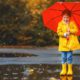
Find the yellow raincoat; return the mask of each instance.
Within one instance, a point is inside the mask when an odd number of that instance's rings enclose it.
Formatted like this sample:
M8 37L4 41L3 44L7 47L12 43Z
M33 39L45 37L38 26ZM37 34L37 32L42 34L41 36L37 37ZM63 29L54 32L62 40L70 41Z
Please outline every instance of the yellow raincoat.
M64 37L64 33L65 33L67 29L67 25L62 21L60 22L59 22L58 26L57 31L59 38L59 51L71 51L75 50L80 49L80 45L76 34L78 31L78 29L76 25L72 20L69 24L70 33L72 34L69 35L69 39L68 41L66 37Z

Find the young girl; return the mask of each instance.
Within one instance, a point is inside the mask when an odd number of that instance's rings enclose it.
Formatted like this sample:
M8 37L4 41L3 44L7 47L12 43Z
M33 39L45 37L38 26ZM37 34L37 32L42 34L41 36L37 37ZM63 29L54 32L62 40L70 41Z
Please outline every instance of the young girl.
M62 70L60 74L61 75L67 75L65 74L69 75L73 75L72 64L72 56L73 50L75 50L80 49L79 43L78 40L76 33L78 32L78 29L76 25L73 21L70 20L71 16L71 15L70 11L66 10L65 9L62 13L62 19L59 23L58 26L57 31L59 38L59 51L63 52L62 53L61 55L62 59ZM68 66L68 71L67 68L67 64Z

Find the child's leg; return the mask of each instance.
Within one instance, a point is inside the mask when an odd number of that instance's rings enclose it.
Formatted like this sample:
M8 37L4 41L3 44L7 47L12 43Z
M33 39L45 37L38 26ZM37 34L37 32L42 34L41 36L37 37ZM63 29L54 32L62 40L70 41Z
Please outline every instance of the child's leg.
M67 75L72 75L73 74L72 67L72 51L68 51L70 52L67 52L67 59L68 67L68 71Z
M68 64L72 64L72 51L68 51L70 52L67 52L67 62Z
M61 75L66 75L66 67L67 57L67 53L66 52L62 52L61 56L62 58L62 70L60 74Z
M62 52L61 56L62 60L62 64L65 64L67 61L67 52Z

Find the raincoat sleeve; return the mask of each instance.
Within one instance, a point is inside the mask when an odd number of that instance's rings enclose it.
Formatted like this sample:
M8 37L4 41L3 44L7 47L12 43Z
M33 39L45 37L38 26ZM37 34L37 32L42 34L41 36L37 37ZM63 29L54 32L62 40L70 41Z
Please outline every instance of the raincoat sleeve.
M64 36L64 32L62 30L62 26L59 22L58 24L57 31L58 36Z
M72 21L71 26L72 26L70 30L70 33L74 34L78 32L78 28L76 24L73 22Z

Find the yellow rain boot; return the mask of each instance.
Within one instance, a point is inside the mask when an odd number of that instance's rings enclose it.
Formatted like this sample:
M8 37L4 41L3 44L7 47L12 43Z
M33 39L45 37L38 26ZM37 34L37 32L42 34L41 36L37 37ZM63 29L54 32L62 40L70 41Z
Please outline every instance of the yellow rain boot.
M73 76L67 76L67 80L73 80Z
M67 66L66 64L62 64L62 70L60 74L62 76L66 75L67 71L66 72L67 68L66 70Z
M68 64L68 71L67 75L73 75L72 64Z
M67 76L66 75L64 76L60 76L60 80L67 80Z

